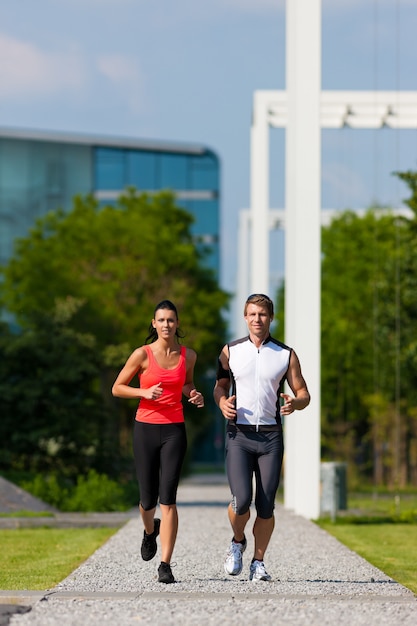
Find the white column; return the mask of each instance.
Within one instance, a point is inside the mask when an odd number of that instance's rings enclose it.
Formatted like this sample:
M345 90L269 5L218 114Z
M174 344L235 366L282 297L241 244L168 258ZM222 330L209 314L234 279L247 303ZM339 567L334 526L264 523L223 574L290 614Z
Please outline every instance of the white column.
M241 210L239 214L238 252L238 272L237 291L235 305L237 307L236 314L236 337L241 337L246 335L248 331L246 323L243 314L244 304L250 292L250 261L249 257L251 248L250 243L250 234L251 212L248 210Z
M320 99L321 79L321 0L288 0L286 4L287 19L286 73L288 105L288 117L286 139L286 237L285 273L286 307L285 315L286 342L294 348L300 359L302 370L310 391L312 400L309 407L288 417L285 422L285 437L284 500L285 506L306 517L317 518L320 512L320 268L321 239L320 235L321 183Z
M251 226L251 248L250 253L251 257L250 280L250 293L267 293L269 288L269 154L269 128L267 110L267 102L263 92L254 92L253 117L251 131L251 168L250 172L251 182L250 186ZM238 304L243 311L243 302Z

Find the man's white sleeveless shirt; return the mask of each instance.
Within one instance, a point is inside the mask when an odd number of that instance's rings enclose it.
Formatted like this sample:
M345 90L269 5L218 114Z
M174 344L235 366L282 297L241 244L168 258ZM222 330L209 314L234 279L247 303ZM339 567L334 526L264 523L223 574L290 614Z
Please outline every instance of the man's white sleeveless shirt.
M257 426L266 426L280 424L280 393L288 370L291 353L291 348L269 336L258 349L247 336L246 337L229 343L229 363L232 385L232 394L236 394L237 424Z

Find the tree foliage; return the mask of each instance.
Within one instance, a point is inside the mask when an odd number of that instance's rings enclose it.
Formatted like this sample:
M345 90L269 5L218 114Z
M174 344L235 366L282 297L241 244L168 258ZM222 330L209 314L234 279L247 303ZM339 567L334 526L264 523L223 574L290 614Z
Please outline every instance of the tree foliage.
M219 288L213 272L205 266L203 245L193 239L191 231L193 217L175 204L174 196L166 191L149 197L130 189L120 197L115 206L100 206L93 197L76 197L72 212L54 211L37 221L28 236L17 241L13 257L2 271L1 298L3 307L14 316L21 331L14 336L4 327L0 347L3 373L2 416L2 442L12 441L10 448L21 453L21 458L33 451L32 459L48 455L56 441L63 462L71 449L78 451L78 464L84 463L81 452L85 447L94 451L93 466L100 471L106 470L97 458L107 458L107 465L116 463L117 454L130 455L130 435L134 403L114 401L110 392L116 373L132 350L145 341L155 305L167 297L176 304L185 336L183 342L197 351L196 383L203 385L225 339L225 323L221 314L228 302L228 295ZM185 406L191 434L206 426L211 417L207 411L192 411Z
M411 219L399 216L388 209L372 206L363 217L352 211L341 212L330 224L322 229L321 336L321 439L323 459L348 462L351 486L361 479L372 479L375 485L402 486L417 482L417 304L417 172L396 172L412 193L405 203L412 211ZM285 342L285 285L279 289L275 334Z
M218 286L212 272L202 265L204 260L191 235L192 215L176 206L172 193L164 192L152 196L138 195L131 189L120 197L117 205L100 208L96 200L91 197L75 197L73 210L68 214L58 210L37 221L29 236L17 242L15 254L4 271L3 300L5 307L14 314L23 327L33 327L39 314L53 310L57 300L73 297L83 302L73 321L73 325L83 332L92 332L101 348L111 345L137 346L146 333L155 304L168 297L175 303L180 313L180 321L187 334L187 341L199 352L199 362L205 365L212 360L211 351L203 352L208 345L216 345L226 329L220 312L227 302L227 296Z
M417 467L415 418L417 370L415 328L417 320L417 267L416 263L417 243L416 219L406 219L375 207L361 217L350 211L343 212L322 233L322 378L322 441L324 456L350 462L351 472L371 476L377 484L406 484L414 477ZM416 173L399 174L408 183L413 194L408 203L414 211L417 205L416 190Z
M44 471L56 470L68 475L75 473L80 465L87 469L94 459L96 465L103 462L103 424L109 416L103 414L97 383L99 372L99 358L93 336L76 332L67 326L65 307L59 307L52 316L47 314L38 317L36 330L28 330L18 335L13 335L6 325L2 325L0 337L0 410L1 414L0 429L1 466ZM74 303L70 303L68 309L72 309Z

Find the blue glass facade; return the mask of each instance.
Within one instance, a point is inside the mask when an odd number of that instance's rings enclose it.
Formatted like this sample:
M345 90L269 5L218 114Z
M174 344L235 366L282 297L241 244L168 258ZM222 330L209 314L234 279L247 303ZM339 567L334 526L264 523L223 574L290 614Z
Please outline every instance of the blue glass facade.
M101 138L6 130L0 130L0 263L6 263L12 254L14 240L25 235L38 217L53 209L60 208L70 211L74 195L93 193L102 204L112 204L129 185L152 194L163 189L169 189L175 193L178 205L191 212L196 217L192 229L197 245L201 243L208 252L204 262L219 276L219 189L220 179L218 158L212 151L202 146L193 146Z
M0 263L6 263L12 254L14 239L25 236L37 218L56 208L61 207L68 210L72 205L72 199L75 194L91 192L92 162L92 150L83 145L58 143L35 140L27 140L2 137L0 132Z
M96 195L102 203L112 203L124 188L131 186L149 193L168 188L175 193L178 205L192 213L196 219L191 229L198 246L200 241L209 252L206 262L219 276L219 163L214 153L205 149L199 154L161 150L139 150L128 147L94 147L94 187Z

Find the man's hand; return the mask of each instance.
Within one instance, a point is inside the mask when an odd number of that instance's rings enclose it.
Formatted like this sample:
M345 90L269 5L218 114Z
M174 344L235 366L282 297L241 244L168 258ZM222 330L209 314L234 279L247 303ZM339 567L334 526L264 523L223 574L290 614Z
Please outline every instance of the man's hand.
M280 409L280 414L283 415L288 415L294 412L295 409L294 404L295 398L287 394L281 392L280 396L284 401Z
M219 403L219 407L224 417L229 420L233 420L236 416L237 412L235 407L236 395L231 396L222 398Z

